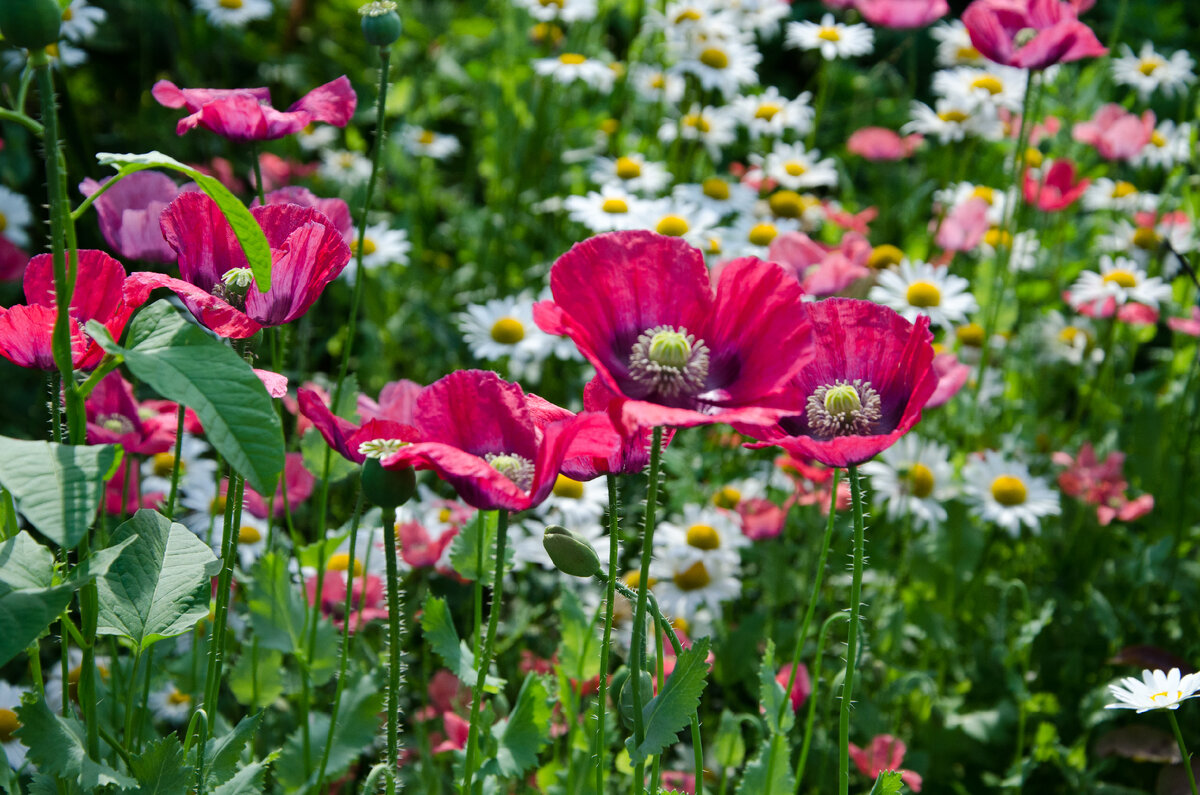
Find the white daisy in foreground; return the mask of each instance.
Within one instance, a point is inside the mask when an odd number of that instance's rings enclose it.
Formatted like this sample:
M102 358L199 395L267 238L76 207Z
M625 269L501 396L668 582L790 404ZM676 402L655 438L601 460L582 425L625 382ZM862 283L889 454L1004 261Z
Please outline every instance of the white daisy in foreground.
M347 150L327 150L321 153L321 163L318 168L318 175L323 179L344 184L356 184L364 182L370 177L372 166L370 159L359 153Z
M1162 709L1176 710L1183 701L1195 697L1200 689L1200 674L1195 673L1183 675L1177 667L1168 671L1144 669L1141 681L1133 677L1125 677L1120 683L1108 686L1112 695L1119 702L1106 705L1106 709L1135 709L1139 714L1148 711Z
M820 150L807 150L802 143L789 143L776 142L771 151L765 158L752 154L751 161L762 167L766 176L775 180L783 187L792 190L819 187L835 187L839 178L832 158L820 159Z
M930 28L929 32L938 41L936 59L937 64L942 67L965 66L984 66L990 64L973 45L965 25L959 19L940 23Z
M832 14L826 13L819 24L808 21L794 22L789 23L786 30L785 45L792 48L806 50L818 49L825 60L831 60L868 54L872 52L874 44L874 34L870 27L865 24L856 24L848 25L835 22Z
M1164 283L1161 277L1148 277L1144 269L1131 259L1101 255L1100 260L1100 271L1083 271L1068 292L1068 302L1078 311L1082 306L1103 303L1111 299L1117 307L1132 301L1156 309L1160 303L1171 300L1172 292L1170 284Z
M1026 465L1009 459L999 452L990 450L969 459L963 469L965 498L972 503L972 515L998 525L1014 536L1019 535L1022 524L1034 532L1038 531L1041 518L1061 513L1059 494L1051 488L1045 480L1031 475Z
M641 153L632 153L615 158L601 157L596 159L590 177L598 185L616 184L629 191L644 194L657 195L671 183L671 175L663 164L648 160Z
M639 221L638 217L644 202L617 185L610 184L601 187L600 191L592 191L583 196L576 195L565 197L563 206L571 220L581 224L593 232L602 232L631 229L636 227Z
M458 153L461 148L460 142L455 136L440 134L428 129L415 125L404 125L396 136L397 140L406 153L419 157L429 157L436 160L444 160Z
M889 269L880 271L877 276L878 283L868 293L868 299L890 307L912 322L921 314L929 315L933 325L948 328L967 321L969 315L979 309L976 300L968 290L969 282L964 278L950 274L947 268L939 267L920 261L906 261L902 261L896 270Z
M592 20L597 14L597 0L515 0L515 5L524 9L533 17L541 22L558 21L567 22Z
M0 184L0 234L19 247L27 248L29 244L28 229L33 220L28 199L24 196Z
M149 694L147 702L148 707L156 720L175 726L180 726L186 724L193 712L192 700L190 695L181 691L172 683L168 683L163 687Z
M604 479L598 478L588 481L578 481L559 473L550 496L535 510L534 514L548 522L560 524L581 532L603 524L603 519L608 503L608 494Z
M1195 63L1191 56L1184 50L1177 51L1168 59L1155 51L1151 42L1146 41L1136 56L1128 44L1121 44L1122 55L1112 58L1111 63L1114 81L1118 84L1135 88L1143 101L1147 101L1154 91L1160 90L1168 97L1184 92L1195 79L1194 69Z
M23 693L28 692L28 688L11 685L6 681L0 680L0 744L6 757L9 769L19 772L24 765L28 749L14 734L21 726L16 710L21 706L21 697Z
M804 92L794 99L786 99L773 85L760 94L736 97L732 102L732 114L740 124L748 129L752 135L779 137L790 130L800 137L811 131L814 111L810 104L812 94Z
M606 92L612 88L616 75L610 66L596 59L590 59L579 53L566 52L554 57L539 59L533 62L534 69L537 74L550 77L558 83L567 84L577 81L582 81L592 88Z
M649 229L663 235L682 238L695 247L702 248L710 239L711 234L719 222L719 217L714 211L672 198L665 198L648 202L639 216L642 222L641 228Z
M758 77L755 70L762 58L761 54L751 45L734 38L725 40L712 39L686 47L675 54L677 61L671 71L683 75L695 75L704 90L715 90L726 96L736 94L741 86L758 84Z
M363 267L370 271L393 264L407 266L409 261L408 256L411 246L406 229L391 229L388 224L384 222L367 227L362 245L363 255ZM357 266L357 256L352 256L340 275L353 282ZM358 239L356 232L351 244L352 254L357 254Z
M663 548L660 553L671 553L676 565L687 569L694 561L707 561L717 557L721 557L736 565L738 561L738 550L750 543L750 539L741 532L738 514L718 507L689 504L684 507L681 519L677 522L662 522L656 526L655 543Z
M943 504L955 495L949 447L930 441L923 440L910 432L891 447L883 451L877 459L862 465L862 471L870 477L870 486L876 500L884 502L889 520L897 521L910 514L916 527L939 527L948 515Z
M526 295L494 299L482 304L469 305L465 311L457 316L457 323L474 358L483 361L492 361L508 356L510 371L515 375L531 368L536 370L550 351L550 338L534 324L532 316L533 301Z
M270 17L274 10L272 3L268 0L194 0L195 11L205 13L209 22L215 25L233 27L243 27L250 22Z
M107 13L104 9L89 5L88 0L73 0L68 7L63 10L60 35L67 40L78 43L91 37L96 31L99 25L107 19Z
M651 566L652 587L663 611L667 616L692 621L701 608L706 608L718 618L722 612L722 602L736 598L742 589L735 555L713 555L701 560L696 560L696 550L689 545L676 545L658 550Z

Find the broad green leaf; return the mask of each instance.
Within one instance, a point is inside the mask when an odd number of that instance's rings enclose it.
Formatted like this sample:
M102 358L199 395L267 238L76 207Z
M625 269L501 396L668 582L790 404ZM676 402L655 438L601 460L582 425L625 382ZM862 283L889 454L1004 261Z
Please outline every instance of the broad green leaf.
M285 461L281 423L267 390L249 365L231 349L209 335L203 328L187 321L169 302L157 301L142 309L126 327L126 348L116 344L99 323L89 322L88 331L108 353L123 356L128 370L163 397L194 409L204 427L206 436L221 455L260 494L273 494Z
M141 154L97 153L96 158L101 165L110 165L119 169L112 181L116 181L138 171L156 168L167 168L183 174L192 179L218 205L230 224L245 253L259 290L266 293L271 287L272 258L269 244L261 228L251 213L236 196L217 180L160 152L153 151Z
M336 630L327 619L318 621L315 643L311 654L306 653L311 638L304 632L308 605L301 586L293 582L285 558L272 552L260 558L254 569L249 600L252 622L261 647L305 657L309 660L310 674L315 684L322 684L332 675L337 661L338 647Z
M369 749L378 732L379 714L383 707L384 690L377 679L367 674L346 688L333 736L326 778L337 779L360 756ZM308 764L304 763L302 732L298 728L287 741L281 753L275 774L286 791L307 791L314 788L325 740L330 733L330 715L311 711L309 718L310 737L321 739L311 742ZM306 783L304 775L306 769L313 772Z
M498 513L494 511L479 511L474 518L463 527L451 543L450 563L458 574L465 579L472 581L482 578L486 580L492 576L494 567L496 538L498 527ZM483 567L481 572L479 565L481 543Z
M6 540L16 535L19 530L16 517L16 509L11 495L7 489L0 488L0 539Z
M760 682L760 699L764 712L763 716L770 734L787 733L794 723L795 716L790 706L784 707L786 695L783 686L776 681L777 671L774 658L775 649L773 640L768 639L759 674ZM783 713L782 725L780 721L781 709Z
M0 596L0 665L5 664L30 645L62 612L70 602L76 589L75 585L62 585L49 588L15 590Z
M172 734L165 737L151 741L143 752L134 758L131 766L139 784L138 795L168 795L188 791L195 783L195 769L185 764L183 748L178 737Z
M238 702L252 709L256 709L270 705L284 692L282 653L272 649L259 649L256 656L248 646L238 658L229 673L229 686Z
M51 713L43 700L26 700L17 711L21 726L15 733L28 749L28 759L41 771L76 783L86 792L94 792L104 786L113 785L124 787L134 786L137 782L102 762L91 759L86 752L86 738L84 726L74 717L67 718Z
M715 742L715 753L718 764L723 768L739 768L745 759L746 746L741 727L742 721L733 713L726 708L721 715Z
M776 734L770 736L760 747L758 754L747 766L737 791L737 795L791 795L795 787L790 762L790 747L786 735Z
M708 667L706 660L710 642L708 638L702 638L678 656L675 668L658 693L643 709L643 718L645 729L644 741L637 746L632 736L625 742L631 758L636 764L661 751L675 740L678 732L688 725L691 716L695 714L699 704L699 698L705 686Z
M562 671L567 677L581 681L585 681L599 674L599 648L601 640L593 630L591 616L585 615L579 599L572 591L563 589L561 598L559 612L562 638L559 647L559 665Z
M98 582L100 608L97 633L126 637L143 650L159 639L182 635L208 614L212 576L219 570L220 564L208 547L186 528L151 510L143 509L116 529L113 539L118 542L138 536Z
M548 691L539 676L530 673L523 684L511 713L492 728L491 733L497 744L496 755L482 766L481 773L485 775L495 774L510 778L520 775L537 764L537 755L549 740L551 710Z
M27 532L23 531L0 544L0 596L12 590L52 587L54 576L54 554L48 549L39 543Z
M874 785L870 791L869 795L897 795L903 790L902 775L899 771L885 771L880 773Z
M446 665L466 687L473 687L477 680L474 655L465 642L459 640L444 599L432 596L427 596L422 613L421 624L425 639ZM485 679L485 690L495 694L504 684L504 680L488 675Z
M206 747L205 781L208 788L213 788L233 778L239 767L241 754L246 745L260 728L262 716L262 712L242 718L232 731L208 743ZM187 760L190 765L196 766L199 744L192 744Z
M74 549L87 532L94 518L104 492L104 481L116 464L118 451L114 445L79 446L62 445L41 441L26 441L0 437L0 483L15 499L17 508L41 534L65 549Z

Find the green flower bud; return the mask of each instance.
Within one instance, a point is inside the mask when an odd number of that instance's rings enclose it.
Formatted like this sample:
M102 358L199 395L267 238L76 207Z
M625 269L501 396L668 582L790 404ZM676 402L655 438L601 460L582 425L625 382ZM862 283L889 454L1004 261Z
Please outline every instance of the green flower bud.
M584 578L590 577L599 571L600 563L597 553L587 540L579 534L558 525L552 525L545 528L543 539L544 548L554 564L562 572L572 576Z
M633 681L641 681L641 699L643 707L653 698L653 680L649 672L643 670L638 672L637 679L630 675L623 684L619 694L618 703L618 710L623 723L628 728L632 729L634 712L633 703Z
M405 503L416 493L416 481L414 471L408 467L401 469L383 469L378 458L367 458L362 465L361 482L364 494L370 501L384 509L393 509Z
M18 47L34 50L39 50L58 41L63 11L55 0L0 0L0 31L9 42Z
M359 8L359 12L362 17L361 26L364 37L368 43L375 46L386 47L393 43L400 37L402 30L402 24L400 18L396 12L396 4L390 0L376 0Z

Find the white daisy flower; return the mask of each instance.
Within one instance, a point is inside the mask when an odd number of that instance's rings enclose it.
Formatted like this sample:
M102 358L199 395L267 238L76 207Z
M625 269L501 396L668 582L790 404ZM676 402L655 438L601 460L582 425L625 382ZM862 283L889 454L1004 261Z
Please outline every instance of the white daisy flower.
M679 137L687 141L698 141L704 144L714 159L719 159L721 149L736 140L736 124L733 118L722 109L693 105L690 110L678 119L668 119L659 127L658 136L661 141L669 144Z
M524 9L533 17L541 22L559 21L564 22L589 21L595 18L597 11L597 5L596 0L514 0L515 5Z
M765 39L773 38L779 31L780 23L790 15L790 4L784 0L730 0L729 6L740 18L739 29L753 30Z
M780 233L800 230L799 220L783 218L764 218L749 213L739 216L721 237L721 259L730 259L746 256L753 256L762 259L767 259L770 244Z
M695 75L704 90L716 90L725 96L736 94L741 86L758 84L758 76L755 70L763 57L752 45L735 38L724 40L711 38L701 43L693 44L673 53L678 62L671 68L673 72L682 75Z
M1168 98L1184 92L1195 79L1194 68L1195 62L1185 49L1177 51L1168 59L1155 51L1150 41L1144 42L1136 56L1128 44L1121 44L1122 55L1110 59L1114 80L1117 84L1133 87L1139 94L1142 101L1147 101L1156 90L1161 90Z
M404 125L396 135L396 139L405 152L415 157L429 157L435 160L445 160L457 154L461 149L461 144L455 136L438 133L416 125Z
M61 657L51 665L43 669L46 674L44 695L46 705L53 713L61 713L63 705L63 686ZM71 646L68 653L67 689L70 700L74 703L78 702L78 685L82 671L83 651L75 646ZM95 655L94 662L97 683L106 682L110 675L110 658L105 655Z
M874 45L874 32L865 24L856 24L848 25L835 22L833 15L826 12L819 24L808 21L792 22L787 25L785 43L787 47L805 50L819 50L822 57L826 60L852 57L872 53Z
M21 705L21 697L23 693L29 692L29 688L11 685L6 681L0 679L0 745L3 749L9 768L19 773L25 764L28 749L20 739L13 735L22 726L17 715L17 710Z
M936 138L943 144L962 140L969 135L992 141L1001 140L1004 135L1003 123L999 120L992 108L984 106L976 106L962 98L939 98L934 108L915 100L910 104L912 119L900 128L904 134L917 133Z
M888 518L895 522L909 514L917 527L935 528L940 526L947 516L944 504L955 495L956 489L953 483L953 466L950 461L950 449L946 446L920 438L909 432L874 460L861 465L862 471L870 477L870 485L874 497L884 503Z
M939 23L930 29L930 34L938 41L936 59L937 64L943 67L966 66L986 66L991 64L974 46L964 23L959 20L952 20Z
M321 161L317 173L323 179L337 183L351 185L362 183L369 179L372 168L371 160L360 153L348 150L326 150L321 153Z
M1008 267L1014 272L1027 272L1036 268L1041 247L1036 232L1032 230L1025 230L1012 237L1012 249L1009 255ZM984 258L994 258L1010 236L997 227L991 227L985 234L978 250Z
M578 80L584 82L591 88L604 92L610 91L617 75L610 66L598 60L589 58L581 54L569 52L565 52L555 57L538 59L533 62L533 68L537 74L549 77L561 84L569 84Z
M371 271L394 264L402 266L408 266L411 246L406 229L393 229L385 222L368 226L363 241L363 266L366 270ZM352 282L355 276L357 265L357 257L352 255L344 269L340 275ZM351 243L351 252L355 253L358 245L357 232Z
M310 123L295 134L295 139L305 151L319 151L331 146L338 140L341 130L333 125Z
M72 0L68 7L63 10L60 32L61 37L77 43L92 37L98 28L107 18L107 12L103 9L92 6L85 0Z
M641 194L657 195L671 183L671 175L663 164L647 160L645 156L635 152L615 158L601 157L595 160L590 178L599 185L615 184L628 191Z
M645 20L648 28L663 31L670 42L695 41L711 38L719 39L736 37L740 30L730 10L710 0L671 0L661 13L655 9L648 10Z
M752 542L740 530L740 519L735 512L713 506L690 504L684 506L680 522L661 521L656 527L655 538L656 547L662 547L656 552L663 553L673 549L672 558L676 566L686 569L695 561L706 561L718 557L725 558L735 565L739 559L739 550Z
M799 136L807 135L812 128L814 111L810 104L812 94L804 92L794 99L789 100L781 95L777 88L769 86L762 94L739 96L731 102L731 115L754 136L780 137L790 131Z
M238 539L237 553L238 565L242 572L249 572L253 566L266 550L269 525L267 520L258 518L244 509L241 516L241 524L237 531ZM214 534L212 546L217 557L221 558L221 539L218 534Z
M0 184L0 233L11 242L21 248L27 248L29 244L28 229L33 220L29 202L25 196L12 190Z
M1069 320L1059 312L1052 310L1043 317L1038 329L1043 360L1050 362L1066 362L1076 366L1080 365L1086 360L1097 363L1105 357L1103 349L1097 346L1095 331L1090 321L1086 317L1076 316Z
M1093 210L1110 210L1129 213L1145 210L1153 210L1158 204L1159 200L1157 195L1141 191L1131 182L1100 177L1087 187L1082 198L1083 207Z
M526 295L493 299L483 304L473 304L457 315L457 323L474 358L483 361L492 361L508 357L510 371L515 378L531 377L540 373L540 365L550 353L550 336L541 331L533 321L532 313L533 301Z
M1176 710L1182 702L1196 696L1200 688L1200 674L1195 673L1182 675L1178 668L1173 668L1165 674L1162 670L1144 669L1141 681L1133 677L1126 677L1118 684L1108 686L1112 695L1118 702L1106 705L1106 709L1135 709L1139 714L1148 711L1162 709Z
M194 0L194 6L197 12L206 14L209 22L215 25L233 27L243 27L251 22L268 18L272 15L274 9L270 0Z
M694 247L701 248L710 241L712 232L719 225L719 217L714 211L671 198L666 198L648 202L639 216L643 224L637 227L651 230L663 235L682 238Z
M1013 111L1020 111L1024 99L1026 80L1026 70L994 65L988 68L958 67L937 71L933 77L933 89L935 94L962 106L969 107L972 112L982 108L1006 108Z
M948 328L967 321L970 314L979 309L974 297L969 291L969 282L964 278L950 274L946 268L937 267L921 261L911 262L905 258L895 270L889 269L878 272L876 285L872 287L868 295L868 299L890 307L913 323L920 314L929 315L932 325Z
M656 559L652 560L650 574L654 581L652 586L663 613L669 617L680 618L691 622L703 607L719 618L722 613L722 602L736 598L741 590L736 555L711 555L702 560L696 559L696 549L688 545L675 544L658 550Z
M650 103L661 103L671 106L677 105L683 97L686 82L682 76L649 64L640 63L630 66L630 82L638 96Z
M1192 126L1186 123L1178 125L1172 120L1168 119L1158 124L1151 136L1150 141L1129 161L1136 166L1151 166L1169 169L1178 164L1189 162L1191 158L1191 144Z
M1051 488L1044 479L1032 476L1025 464L1008 459L1000 452L990 450L970 458L963 469L964 495L972 505L972 515L998 525L1014 536L1019 535L1021 526L1025 524L1032 532L1038 532L1041 518L1060 514L1059 494Z
M152 714L157 721L175 726L182 726L186 724L194 711L191 696L179 690L174 683L168 683L161 688L152 692L148 696L147 705Z
M214 459L206 457L212 448L204 441L186 432L180 444L180 477L178 486L180 498L190 492L203 492L208 500L213 497L218 466ZM140 466L142 494L161 493L167 497L170 492L170 483L175 462L173 446L171 450L148 457Z
M559 473L549 497L535 509L534 514L547 523L556 523L577 531L582 532L595 526L601 526L608 506L608 493L604 478L597 478L587 481L578 481Z
M1006 192L989 186L967 182L958 182L946 188L935 191L933 195L935 202L944 207L956 207L972 199L982 199L988 206L986 217L990 225L997 227L1003 224L1006 209L1016 197L1015 191Z
M779 183L782 187L792 190L820 187L835 187L838 180L838 174L832 158L820 159L820 150L807 150L802 143L786 143L777 141L765 159L752 153L750 161L762 167L765 175Z
M1101 255L1100 260L1100 271L1083 271L1068 291L1068 303L1078 311L1085 306L1106 303L1110 298L1118 307L1132 301L1156 309L1160 303L1170 301L1172 294L1171 286L1163 282L1162 277L1147 277L1145 270L1129 258Z
M636 228L645 200L637 198L619 186L610 184L601 187L600 191L592 191L583 196L574 195L563 198L563 206L570 219L586 227L595 233Z
M733 511L748 500L764 498L766 494L766 484L760 480L746 478L729 481L715 490L710 499L711 504L717 508ZM790 483L786 488L790 491L792 487ZM777 470L773 466L772 473Z
M720 218L750 212L754 207L758 199L758 192L742 183L718 177L710 177L699 183L686 183L675 186L672 192L672 197L681 202L695 206L703 210L711 210Z

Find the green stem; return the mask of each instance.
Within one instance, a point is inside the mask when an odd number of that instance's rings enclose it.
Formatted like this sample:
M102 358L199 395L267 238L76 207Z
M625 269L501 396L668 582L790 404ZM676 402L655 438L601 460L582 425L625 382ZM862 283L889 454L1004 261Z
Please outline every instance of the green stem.
M607 678L609 663L617 566L618 561L619 519L619 498L616 475L609 472L606 477L608 489L609 511L609 564L605 589L605 620L600 664L596 738L597 756L596 793L601 795L605 792L606 774L605 764L606 748L605 725L607 693Z
M216 728L219 690L222 671L229 598L238 543L238 528L241 516L241 504L244 491L244 479L231 470L223 520L222 537L222 567L219 574L213 625L213 632L211 637L203 707L206 713L213 716L208 723L208 737L212 736Z
M490 665L497 627L502 604L505 550L508 525L508 511L501 509L498 516L498 523L492 600L489 612L487 632L482 647L476 661L476 680L473 691L464 775L464 784L460 792L467 794L471 793L478 745L482 742L481 732L478 726L480 709L487 672Z
M843 684L839 722L839 795L849 795L849 735L850 715L857 657L862 579L864 563L864 534L863 501L857 465L848 466L851 486L854 522L853 570L850 601L850 622L847 652L847 666Z
M259 150L257 142L251 141L250 148L252 163L252 167L255 178L255 186L260 206L266 206L265 195L265 189L262 176Z
M650 563L652 556L659 474L661 465L662 430L661 426L653 428L647 491L643 542L632 637L631 654L632 699L635 748L642 745L645 735L643 704L639 673L644 668L645 646L644 636ZM636 764L634 772L635 792L641 794L644 786L644 761Z
M185 423L186 407L180 403L177 409L176 436L173 454L170 492L165 508L165 512L168 519L173 519L175 509L181 470L181 449Z
M153 659L155 648L152 644L146 651L145 674L140 702L137 707L141 719L136 722L136 734L134 744L134 751L140 751L142 743L142 736L145 722L144 715L148 701L153 665Z
M828 96L831 79L829 74L835 61L823 61L818 75L818 83L812 128L806 139L805 145L807 149L812 149L815 144L817 132L821 123Z
M818 690L820 683L823 655L825 645L830 629L835 621L849 618L845 613L838 613L826 619L819 632L817 646L814 660L811 684L812 688L809 696L804 735L802 746L795 773L796 795L799 795L808 756L812 741Z
M140 644L135 650L133 665L126 690L126 707L123 742L125 750L131 750L133 746L134 720L135 709L134 698L137 691L136 683L141 659L141 648Z
M0 121L6 121L13 122L25 127L29 131L38 136L43 136L44 126L23 113L6 109L0 108Z
M1200 795L1192 768L1191 759L1186 747L1174 710L1167 710L1167 714L1179 748L1181 753L1183 764L1187 774L1192 795Z
M387 726L387 753L386 789L387 795L394 795L399 762L399 707L400 677L402 660L401 629L403 610L400 600L394 506L383 506L387 576L389 639Z

